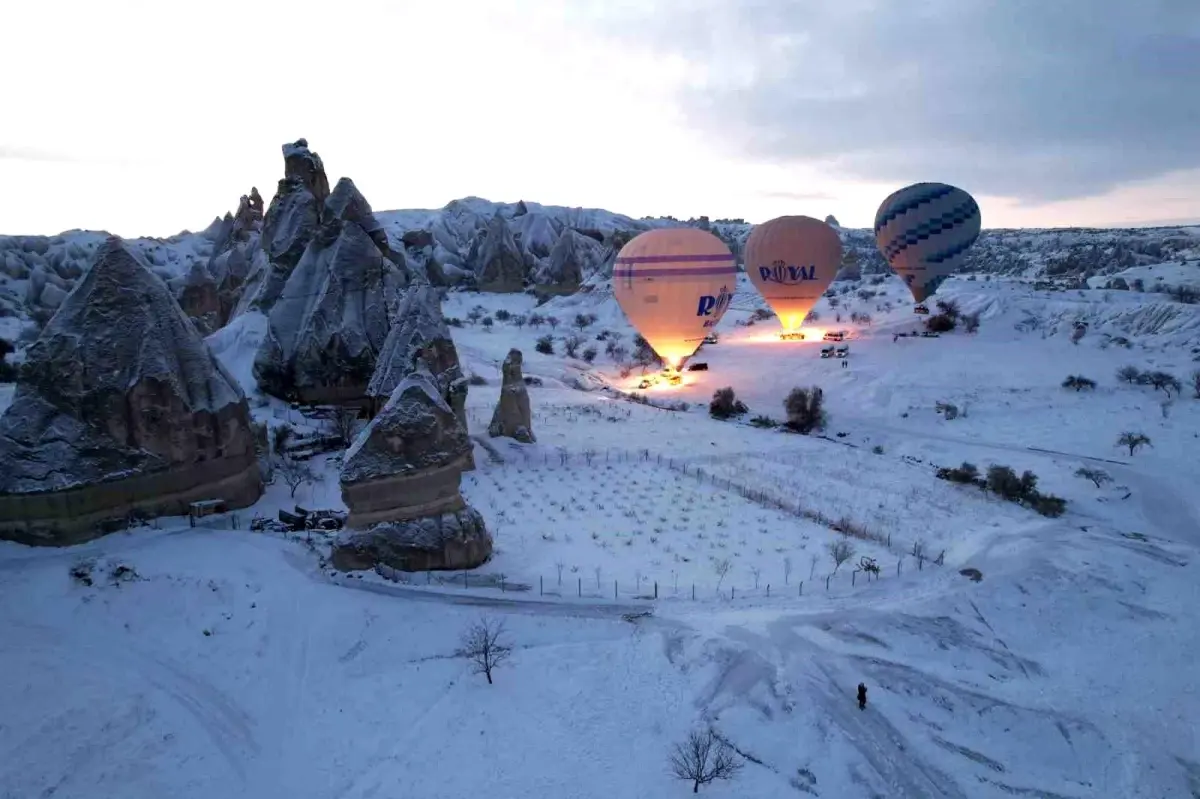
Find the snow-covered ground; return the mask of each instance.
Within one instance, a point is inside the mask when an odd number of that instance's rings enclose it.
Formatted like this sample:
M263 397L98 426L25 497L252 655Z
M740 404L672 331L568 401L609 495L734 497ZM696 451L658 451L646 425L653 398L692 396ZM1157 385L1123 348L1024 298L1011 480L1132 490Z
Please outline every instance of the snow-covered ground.
M735 781L700 788L713 797L1183 797L1200 795L1200 674L1193 663L1200 646L1199 404L1188 387L1200 340L1200 310L1132 292L1041 293L1015 281L948 281L939 293L982 315L979 333L895 339L917 325L897 281L850 286L835 309L822 300L814 328L850 330L849 367L817 357L821 343L774 341L774 320L741 326L760 303L743 285L721 327L721 340L692 359L710 364L680 387L649 389L648 398L692 403L684 412L630 402L596 387L634 388L595 337L606 329L633 338L610 296L601 290L536 305L531 296L452 293L445 313L464 320L480 304L496 321L453 329L465 370L488 382L471 388L467 405L479 468L464 477L463 490L496 535L497 557L469 577L413 575L408 584L324 572L304 539L246 532L248 518L292 504L340 508L335 455L316 459L321 480L296 492L278 484L231 529L189 528L179 519L61 551L0 545L0 797L245 797L685 796L692 787L672 778L665 759L689 730L710 724L736 747L745 766ZM1050 519L981 491L936 480L934 468L967 462L1034 470L1042 490L1068 499L1067 515ZM525 445L485 435L499 389L499 364L511 346L524 351L538 443ZM460 633L485 612L505 621L515 652L489 685L454 654ZM752 416L780 418L791 387L821 385L830 417L824 436L799 436L749 425ZM262 317L244 316L209 339L214 350L247 387ZM1173 372L1186 386L1179 397L1116 380L1124 365ZM743 421L712 421L706 403L721 386L732 386L751 409ZM598 316L580 335L599 350L593 365L562 355L578 313ZM827 551L843 521L854 524L856 555L837 570ZM518 327L494 317L497 310L558 317L557 329ZM277 403L255 400L258 417L303 426L303 416ZM1153 443L1132 455L1115 441L1124 431L1145 433ZM869 582L853 570L863 555L875 558L883 573ZM1062 388L1071 373L1096 380L1093 392ZM72 579L69 569L93 560L91 587ZM1100 488L1074 474L1083 466L1111 476ZM853 700L860 680L870 688L865 712ZM118 564L136 569L137 579L112 581ZM944 565L912 557L917 540ZM533 350L546 333L554 337L555 355ZM1070 334L1080 318L1090 325L1077 345ZM871 325L850 324L852 310L871 314ZM958 419L943 418L938 402L956 404Z

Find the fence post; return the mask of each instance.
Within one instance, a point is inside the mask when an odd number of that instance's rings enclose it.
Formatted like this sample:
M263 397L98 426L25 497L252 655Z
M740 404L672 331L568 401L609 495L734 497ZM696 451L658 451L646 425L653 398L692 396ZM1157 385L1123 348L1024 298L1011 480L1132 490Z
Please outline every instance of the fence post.
M891 545L891 533L889 532L887 536L887 545L890 549Z
M506 588L505 587L505 579L503 575L500 578L500 585L502 592L505 592Z
M803 589L804 581L800 581L798 591L798 596L802 597L803 593Z
M692 600L695 600L695 585L693 582L692 587L691 593L692 597Z
M658 584L656 580L654 583L654 598L657 599L658 597Z
M766 595L769 599L770 595L770 584L767 584L766 589Z
M579 597L581 598L582 594L581 588L582 578L577 578L577 592Z
M465 572L464 573L464 587L465 589L469 588L469 573Z
M735 591L736 591L735 587L731 586L731 599L732 601L735 597Z
M618 591L618 584L617 580L614 580L614 599L618 599L619 598Z
M856 583L856 578L857 570L853 571L852 572L852 588Z
M827 576L825 582L825 587L828 592L830 580L832 576L832 574L828 575Z
M902 559L898 559L897 566L897 576L900 576L901 572L901 569Z
M427 585L431 585L432 574L431 570L427 570Z
M539 596L544 595L543 577L539 574Z

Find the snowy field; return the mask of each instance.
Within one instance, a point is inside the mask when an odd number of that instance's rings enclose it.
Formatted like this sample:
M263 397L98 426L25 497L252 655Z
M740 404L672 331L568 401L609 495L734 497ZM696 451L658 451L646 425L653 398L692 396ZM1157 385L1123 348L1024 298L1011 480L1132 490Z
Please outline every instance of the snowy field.
M700 788L711 797L1186 797L1200 795L1200 675L1193 665L1200 646L1200 496L1195 493L1200 406L1188 386L1200 342L1200 310L1131 292L1038 293L1021 283L949 280L941 293L982 314L979 333L894 339L917 325L896 281L855 286L834 308L822 301L814 328L851 331L849 368L818 357L820 343L773 341L773 319L741 327L759 303L743 286L721 327L721 341L695 356L710 365L679 387L646 391L651 400L691 402L686 412L628 402L597 387L634 388L595 337L606 329L633 338L611 298L599 291L537 305L532 297L453 293L445 313L465 320L477 304L495 321L453 329L464 368L487 383L471 387L467 405L479 468L464 476L463 491L496 534L497 556L466 583L331 575L317 566L322 543L246 532L246 519L293 504L341 508L334 456L317 458L320 480L297 491L273 484L259 505L240 514L240 529L190 529L179 519L61 551L0 545L0 797L155 797L615 797L692 795L666 766L671 744L709 724L736 747L745 766L735 781ZM1067 514L1051 519L972 487L938 481L933 471L965 462L1035 471L1040 489L1066 498ZM499 363L514 345L524 352L538 443L525 445L485 435L499 389ZM505 621L514 652L490 685L453 654L462 631L485 612ZM747 424L754 415L783 419L783 399L793 386L822 386L830 420L823 437L794 435ZM262 324L247 316L209 340L244 386ZM1117 381L1124 365L1171 372L1185 384L1179 395ZM732 386L751 409L742 421L712 421L706 403L721 386ZM557 316L557 328L520 326L494 318L497 311ZM598 351L593 364L563 356L564 339L576 332ZM302 417L276 403L256 401L256 416L303 427ZM1133 454L1115 445L1121 432L1143 432L1152 443ZM835 573L827 545L843 539L857 550ZM884 567L876 581L850 576L864 554ZM1072 373L1096 380L1096 389L1076 392L1060 385ZM869 708L860 713L852 694L860 680L869 686ZM1105 472L1100 488L1075 474L1081 466ZM917 540L944 566L912 558ZM579 312L598 316L583 332L571 327ZM1070 341L1074 320L1090 324L1079 344ZM91 586L68 572L90 561ZM555 353L536 353L535 342L549 333ZM959 417L947 420L936 403L956 404ZM870 325L849 323L852 310L873 316ZM834 528L845 520L859 532L848 538Z

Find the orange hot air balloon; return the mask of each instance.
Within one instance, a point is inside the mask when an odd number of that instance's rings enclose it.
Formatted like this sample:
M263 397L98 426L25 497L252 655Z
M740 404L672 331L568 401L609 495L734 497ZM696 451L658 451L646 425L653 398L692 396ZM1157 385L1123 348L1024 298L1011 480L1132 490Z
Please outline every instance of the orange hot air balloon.
M630 322L669 366L677 369L684 359L692 355L723 314L732 297L736 279L736 261L728 247L713 234L694 228L661 228L641 233L622 248L614 264L613 287L616 299Z
M785 332L792 331L801 325L808 313L829 286L840 267L842 246L838 233L828 224L807 216L783 216L756 226L748 238L745 248L745 269L751 280L780 320Z

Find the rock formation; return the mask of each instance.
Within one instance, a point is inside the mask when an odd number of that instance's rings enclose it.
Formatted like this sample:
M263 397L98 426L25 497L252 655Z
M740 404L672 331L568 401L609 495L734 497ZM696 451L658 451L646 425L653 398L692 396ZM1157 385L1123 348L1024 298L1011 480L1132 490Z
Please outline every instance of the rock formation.
M179 304L184 312L190 317L201 335L207 336L223 325L218 285L216 281L202 262L196 261L190 267L178 296Z
M532 443L536 440L532 430L530 398L522 372L523 357L520 350L510 349L502 365L502 385L499 399L489 426L489 435L493 437L511 437L523 443Z
M304 138L282 146L285 162L285 177L279 181L276 193L265 215L262 227L261 244L265 259L262 272L257 275L252 305L266 312L274 306L294 268L298 265L310 242L318 231L326 201L330 194L328 181L320 157L309 149Z
M264 219L263 210L263 201L256 187L252 187L250 194L241 196L236 214L228 217L229 225L222 227L221 234L214 243L214 250L208 264L208 271L216 285L219 309L217 323L214 330L225 325L231 318L243 297L245 287L256 270L264 276L269 264L260 243Z
M365 199L350 180L343 177L326 200L320 222L270 310L268 332L254 361L254 375L264 393L314 403L355 401L363 398L376 366L377 357L390 329L386 305L404 279L387 255L387 239Z
M422 365L429 370L440 394L453 409L463 428L467 427L465 408L467 384L449 329L441 310L442 292L433 286L417 285L407 290L393 313L391 328L381 350L375 371L365 393L381 406L386 403L402 380Z
M359 436L345 455L341 476L343 498L350 512L346 530L340 535L332 556L335 567L347 570L370 568L378 562L407 571L475 568L491 556L492 541L481 516L466 503L460 492L461 472L469 468L472 446L466 429L442 393L432 373L422 364L397 385L386 405Z
M501 215L497 212L473 242L467 260L474 273L477 288L482 291L506 293L523 291L528 270L525 255L518 245L509 226Z
M234 380L215 359L164 283L143 265L118 238L112 236L98 249L94 265L66 298L37 341L28 348L13 401L0 420L0 537L32 544L66 545L88 540L123 522L132 514L184 514L190 501L222 498L230 508L244 507L256 501L262 489L247 401Z

